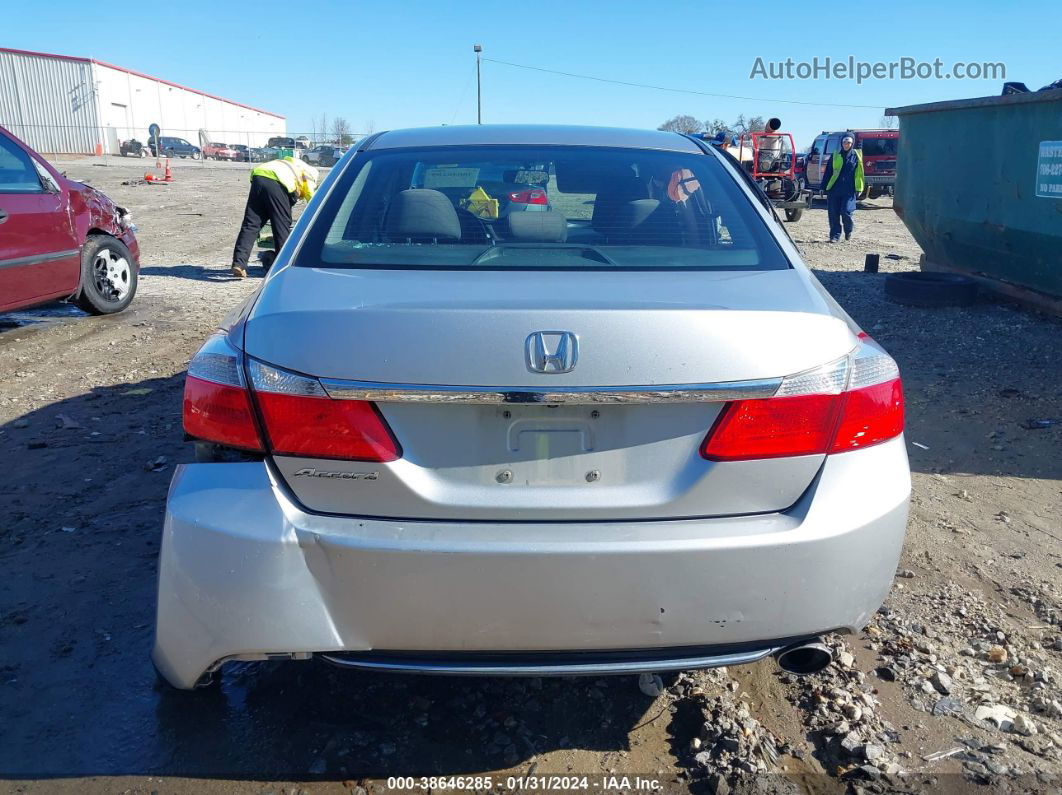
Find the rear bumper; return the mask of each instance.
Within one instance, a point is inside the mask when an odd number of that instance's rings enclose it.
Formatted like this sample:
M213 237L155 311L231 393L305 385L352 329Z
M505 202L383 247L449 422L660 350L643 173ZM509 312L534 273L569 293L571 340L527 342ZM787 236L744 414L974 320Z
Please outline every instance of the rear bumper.
M744 663L773 652L786 639L810 637L834 629L857 631L880 605L890 587L903 540L911 484L903 437L879 446L827 458L813 486L788 512L756 516L647 522L530 523L395 521L314 515L298 508L264 463L192 464L177 468L168 500L160 559L155 665L175 686L189 687L221 661L346 651L336 659L359 667L437 671L473 660L473 670L448 670L452 673L533 673L538 660L573 673L615 672L601 661L620 660L628 671Z

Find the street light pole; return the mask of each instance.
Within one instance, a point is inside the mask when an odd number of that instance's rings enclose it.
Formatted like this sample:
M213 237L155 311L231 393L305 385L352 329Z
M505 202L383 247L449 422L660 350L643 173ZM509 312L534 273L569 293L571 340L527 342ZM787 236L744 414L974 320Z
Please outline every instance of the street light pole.
M477 85L477 124L482 124L481 101L481 74L480 69L482 46L478 44L474 44L474 52L476 53Z

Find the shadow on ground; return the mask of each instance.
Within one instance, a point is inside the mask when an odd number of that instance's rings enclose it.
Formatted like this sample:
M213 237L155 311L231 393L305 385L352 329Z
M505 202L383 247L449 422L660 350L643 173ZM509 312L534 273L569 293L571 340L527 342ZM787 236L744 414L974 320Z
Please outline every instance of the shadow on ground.
M1062 322L987 295L976 305L963 307L925 308L897 305L884 296L885 273L869 274L859 271L815 270L816 277L851 316L898 361L904 383L907 419L906 432L912 469L918 472L984 474L1050 479L1062 479L1062 456L1056 454L1062 442L1062 400L1057 373L1062 372ZM1035 420L1054 420L1046 427L1039 427Z
M175 465L191 459L180 425L181 376L177 375L96 389L43 407L0 426L0 459L11 463L0 486L0 647L10 651L0 659L0 712L4 717L4 741L0 746L0 776L11 778L136 775L272 779L377 777L480 772L512 767L553 748L628 751L630 730L655 716L633 678L523 680L419 678L343 673L312 662L230 666L217 690L193 694L157 688L148 658L152 639L156 558L166 490ZM884 300L882 273L818 271L819 279L851 314L899 360L907 390L909 451L915 471L992 473L1040 478L1060 478L1059 425L1029 431L1021 425L1030 417L1060 417L1058 377L1061 324L1011 306L986 302L972 307L929 310L899 306Z
M101 388L51 404L0 426L0 458L17 464L0 485L0 567L0 647L16 651L0 659L0 712L4 717L4 741L0 746L0 777L11 779L113 775L300 780L482 772L520 765L534 755L560 748L619 751L628 749L630 730L644 720L652 702L639 692L635 676L594 679L467 679L363 674L337 670L318 662L226 665L219 688L188 693L158 686L148 658L153 634L157 551L166 492L175 465L192 458L180 426L181 375Z
M158 276L199 281L218 282L237 281L240 277L233 276L228 266L176 265L168 266L149 266L141 268L140 275L154 277ZM265 274L256 262L249 267L248 272L249 277L261 276Z

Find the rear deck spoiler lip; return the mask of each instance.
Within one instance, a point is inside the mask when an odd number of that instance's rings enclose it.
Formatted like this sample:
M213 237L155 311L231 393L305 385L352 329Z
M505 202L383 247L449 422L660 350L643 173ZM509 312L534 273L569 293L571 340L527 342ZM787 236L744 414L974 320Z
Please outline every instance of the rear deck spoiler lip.
M425 385L372 382L322 378L320 382L331 398L370 401L381 403L409 402L424 403L589 405L612 404L681 403L722 402L743 399L768 398L776 393L782 382L781 377L775 378L709 383L626 386L564 387L527 386L515 387Z

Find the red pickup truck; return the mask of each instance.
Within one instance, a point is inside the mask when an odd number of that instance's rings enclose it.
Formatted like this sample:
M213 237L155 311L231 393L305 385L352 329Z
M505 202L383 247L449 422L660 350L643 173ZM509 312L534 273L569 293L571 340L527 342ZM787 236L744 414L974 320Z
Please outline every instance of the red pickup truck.
M0 313L60 299L69 299L91 314L108 314L127 308L136 291L139 268L139 249L129 213L93 187L66 178L29 147L4 128L0 126Z
M225 160L236 161L239 157L239 153L228 145L223 143L208 143L203 146L202 151L204 159Z

